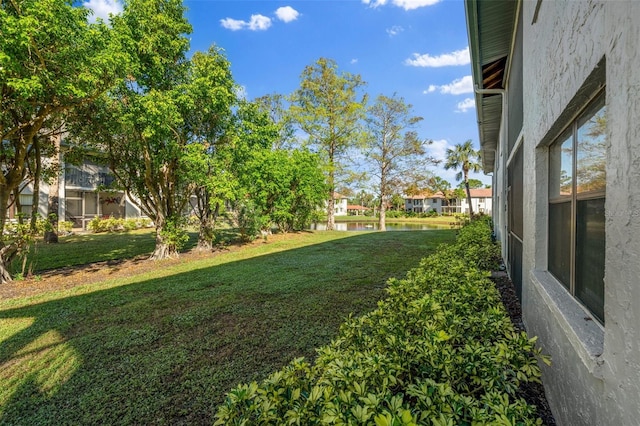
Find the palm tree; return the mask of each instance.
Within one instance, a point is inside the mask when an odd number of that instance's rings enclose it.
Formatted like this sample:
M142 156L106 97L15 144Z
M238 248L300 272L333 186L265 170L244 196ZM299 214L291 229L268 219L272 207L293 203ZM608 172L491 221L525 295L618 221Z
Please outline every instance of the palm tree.
M465 187L467 196L467 200L469 207L470 216L473 216L473 214L468 177L469 172L479 172L481 167L477 160L479 160L479 155L478 151L474 150L471 140L468 140L462 144L455 145L453 149L449 148L446 153L446 162L444 166L445 170L453 169L455 170L460 169L461 171L456 174L456 180L459 181L464 178Z

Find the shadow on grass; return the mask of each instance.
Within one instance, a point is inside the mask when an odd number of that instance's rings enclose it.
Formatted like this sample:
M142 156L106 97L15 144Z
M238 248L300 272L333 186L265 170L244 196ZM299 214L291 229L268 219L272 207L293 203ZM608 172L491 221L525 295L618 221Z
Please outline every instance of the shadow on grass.
M200 269L21 307L0 309L0 424L212 424L216 408L226 392L238 383L261 379L297 356L314 357L314 348L329 342L336 334L340 323L351 313L358 315L371 310L384 295L383 285L390 276L402 276L440 243L452 241L455 234L449 230L404 233L370 233Z
M26 255L26 261L23 265L23 258L16 259L10 267L13 274L20 272L24 269L35 274L56 270L64 274L66 268L72 268L71 270L96 268L96 262L110 262L109 264L117 264L123 260L135 258L144 259L149 257L155 248L155 234L153 230L146 229L129 232L72 235L60 238L60 242L56 244L47 244L40 240L34 245ZM190 232L183 251L187 251L197 246L198 236L197 232ZM218 232L224 236L223 230Z

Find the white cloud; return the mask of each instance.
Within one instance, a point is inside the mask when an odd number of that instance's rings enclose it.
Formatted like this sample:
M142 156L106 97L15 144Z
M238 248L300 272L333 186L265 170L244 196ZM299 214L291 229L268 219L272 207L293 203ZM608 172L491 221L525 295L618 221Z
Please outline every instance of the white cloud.
M256 15L252 15L250 21L248 25L250 30L264 30L268 29L271 25L271 18L258 14Z
M424 90L423 93L424 94L432 93L436 91L438 88L438 86L434 85L430 85L427 90Z
M237 20L230 18L227 18L220 20L222 26L227 29L234 31L240 30L244 28L247 24L247 22L241 20Z
M286 7L281 7L276 10L275 13L278 19L286 23L292 22L298 18L299 12L289 6L284 6Z
M270 27L272 23L271 18L259 14L251 15L250 21L236 20L237 19L227 18L220 20L222 26L227 29L234 31L245 29L248 29L253 31L262 30L266 30Z
M435 159L442 162L446 160L446 153L447 149L452 147L445 138L440 140L434 140L428 147L430 155Z
M413 53L413 59L409 59L405 60L405 65L420 67L440 67L447 66L466 65L470 63L470 59L469 48L467 47L464 49L436 56L432 56L428 54L423 54Z
M386 29L387 34L391 37L395 36L404 31L404 28L400 26L396 25L395 25L390 28Z
M415 9L426 6L431 6L441 1L439 0L391 0L391 4L392 4L405 10L410 10ZM388 0L362 0L362 3L366 4L373 8L384 6L388 3Z
M123 9L122 5L116 0L89 0L85 2L84 1L83 6L94 12L90 15L88 19L90 23L96 22L97 18L102 18L106 22L108 22L109 14L115 15L121 13Z
M427 90L423 91L423 94L432 93L438 90L443 94L448 94L457 95L469 93L473 93L473 83L471 75L455 80L449 84L443 85L442 86L430 85Z
M472 98L467 98L457 104L457 107L456 112L460 112L465 113L468 109L472 109L475 108L475 100Z
M354 64L358 63L358 59L356 58L352 59L351 59L350 63L353 64Z

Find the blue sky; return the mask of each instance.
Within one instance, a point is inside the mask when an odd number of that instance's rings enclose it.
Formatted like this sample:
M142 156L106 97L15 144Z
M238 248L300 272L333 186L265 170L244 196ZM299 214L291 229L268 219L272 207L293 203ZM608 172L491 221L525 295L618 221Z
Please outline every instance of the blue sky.
M223 48L231 64L233 76L249 100L269 93L290 94L298 88L303 68L323 56L335 60L340 70L360 75L367 83L366 90L373 100L380 93L390 97L395 93L413 106L414 113L424 118L417 130L421 137L435 141L431 144L432 156L442 159L447 148L470 138L478 148L478 134L473 96L463 0L318 0L277 1L263 0L185 0L188 21L192 24L191 51L206 50L213 44ZM85 5L93 9L96 16L102 16L122 9L116 0L89 0ZM455 171L447 171L435 166L433 172L455 184ZM479 174L472 176L488 184L491 177Z

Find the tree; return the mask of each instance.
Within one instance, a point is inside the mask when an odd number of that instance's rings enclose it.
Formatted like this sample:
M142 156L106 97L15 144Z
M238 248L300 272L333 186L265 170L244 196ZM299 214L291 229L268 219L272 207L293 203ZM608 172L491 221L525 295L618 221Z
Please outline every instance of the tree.
M477 179L470 179L469 178L468 183L470 189L476 189L483 188L484 186L483 182ZM465 182L463 181L458 184L458 188L465 189Z
M405 200L401 194L397 193L396 193L391 196L390 203L391 203L390 207L399 212L400 210L404 211L405 204Z
M444 205L447 206L449 205L449 199L452 197L451 186L450 182L438 176L432 176L428 181L428 189L434 193L442 192ZM445 212L449 211L446 208Z
M448 192L451 188L450 182L438 176L432 176L428 181L428 186L431 191L435 193L440 192L446 197Z
M183 15L184 8L180 0L131 0L124 11L122 17L132 38L134 69L119 85L84 111L84 120L73 120L80 124L70 126L70 131L77 139L92 142L96 150L103 151L110 168L119 186L131 195L142 211L154 222L156 229L156 245L150 259L160 259L176 255L185 236L181 231L181 219L196 186L188 174L191 167L188 162L198 153L205 155L201 147L190 148L190 156L183 155L191 143L192 129L191 114L197 114L203 102L193 100L194 95L206 97L206 93L194 93L190 80L193 68L186 58L189 42L186 36L192 29Z
M198 250L210 250L213 244L216 221L225 200L231 197L233 186L233 175L229 173L232 144L233 127L235 120L231 109L237 104L236 88L230 69L230 64L219 48L212 46L207 53L196 52L191 59L189 76L186 89L192 103L192 108L185 112L184 120L188 127L187 136L189 147L184 153L189 156L184 158L189 173L188 179L194 182L194 192L195 198L192 207L199 223Z
M20 185L25 177L28 159L45 144L50 144L50 138L40 137L43 129L56 129L62 117L68 111L94 99L112 87L117 79L124 76L129 68L129 62L125 44L128 32L122 31L122 22L118 17L111 19L111 27L99 21L96 25L87 23L88 9L74 6L71 1L57 0L29 1L24 0L2 1L0 9L0 92L1 96L0 123L0 227L0 282L11 281L7 266L25 245L20 240L13 238L4 233L10 196L18 197Z
M298 145L294 125L293 119L289 111L285 105L286 99L282 94L269 94L255 99L255 101L261 111L266 112L272 121L278 128L278 137L274 142L273 149L293 149Z
M247 172L243 175L249 196L265 221L263 230L268 232L273 223L283 232L303 229L311 223L312 214L323 204L326 192L321 165L318 155L305 150L294 150L290 151L281 149L271 150L254 151L251 159L246 168Z
M426 156L425 146L430 142L419 138L414 128L424 118L412 115L412 105L406 104L403 98L380 95L368 110L367 124L368 134L365 156L369 168L376 181L377 196L379 204L379 230L386 231L386 210L390 203L390 199L393 194L415 183L415 177L422 175L422 171L426 165L434 161Z
M477 160L479 160L479 155L477 151L473 149L472 140L468 140L461 144L457 144L453 149L449 148L446 153L446 159L444 167L446 170L453 169L455 170L460 169L456 176L457 181L464 179L467 199L469 206L470 216L473 216L473 212L471 200L468 175L470 171L476 173L480 171L481 167Z
M361 130L367 97L358 93L365 84L359 75L338 72L336 62L330 59L320 58L315 64L307 66L302 73L300 87L293 96L292 113L298 125L309 136L308 145L316 149L326 163L325 177L327 185L327 230L334 230L334 210L335 204L333 196L338 183L337 178L341 173L350 149L361 140Z

